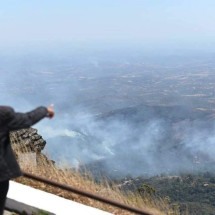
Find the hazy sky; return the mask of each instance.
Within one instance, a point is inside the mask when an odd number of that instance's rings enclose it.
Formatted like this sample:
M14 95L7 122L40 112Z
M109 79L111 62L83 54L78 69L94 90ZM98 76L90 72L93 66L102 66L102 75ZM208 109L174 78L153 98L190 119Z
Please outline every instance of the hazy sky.
M215 1L213 0L131 0L30 0L7 0L1 1L0 14L0 46L40 43L83 42L99 42L132 43L155 44L160 43L172 45L190 44L196 46L206 46L211 47L215 39Z

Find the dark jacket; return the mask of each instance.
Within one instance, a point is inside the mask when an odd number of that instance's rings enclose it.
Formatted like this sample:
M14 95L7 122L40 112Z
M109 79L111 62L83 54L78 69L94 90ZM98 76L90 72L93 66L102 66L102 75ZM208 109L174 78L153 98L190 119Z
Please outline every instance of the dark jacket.
M13 108L6 106L0 106L0 182L3 181L23 175L22 174L18 164L16 160L10 144L9 135L10 131L16 130L24 128L28 128L47 116L48 112L46 107L39 107L34 110L30 112L24 113L18 113L13 110Z

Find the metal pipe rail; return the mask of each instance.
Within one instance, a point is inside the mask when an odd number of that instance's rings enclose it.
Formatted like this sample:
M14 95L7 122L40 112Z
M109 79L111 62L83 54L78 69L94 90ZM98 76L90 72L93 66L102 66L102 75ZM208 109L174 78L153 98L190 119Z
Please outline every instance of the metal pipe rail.
M138 214L145 215L154 215L146 211L123 204L116 201L99 196L92 193L87 192L79 189L68 186L69 185L61 184L59 183L48 179L25 172L23 172L23 176L27 178L35 180L40 182L45 183L52 186L57 187L64 190L72 192L79 195L93 199L100 202L114 206L119 208L125 210Z

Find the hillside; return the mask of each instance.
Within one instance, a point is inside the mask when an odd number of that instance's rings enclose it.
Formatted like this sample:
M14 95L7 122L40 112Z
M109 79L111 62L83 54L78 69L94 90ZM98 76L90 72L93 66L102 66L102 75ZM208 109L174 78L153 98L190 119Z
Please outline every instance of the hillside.
M171 176L165 175L148 178L143 178L139 177L134 179L132 178L128 178L119 182L118 180L118 186L126 192L130 191L141 194L143 196L152 192L151 195L160 197L164 198L166 197L170 203L178 205L179 209L182 214L199 215L199 214L210 215L215 215L215 174L207 172L200 174L184 174Z
M96 126L91 130L76 131L77 136L63 136L65 141L63 145L70 144L75 150L76 145L85 150L92 147L100 148L104 151L104 146L100 137L114 137L107 134L115 134L114 129L120 132L114 140L117 144L110 145L111 156L85 164L79 165L79 171L73 169L69 162L63 165L55 164L40 154L36 153L39 157L26 162L23 149L17 153L19 153L22 168L26 171L39 175L89 191L104 196L109 196L113 199L140 208L154 210L152 214L171 214L174 210L173 214L189 214L194 215L199 213L210 215L214 214L215 209L214 205L215 185L213 181L214 175L209 173L214 170L214 160L210 148L213 144L213 139L214 125L211 111L205 111L177 106L153 106L141 105L117 110L99 115L95 118ZM25 179L21 177L18 181L56 194L71 199L109 211L115 214L128 214L119 210L88 199L87 199ZM61 144L62 137L59 138L55 137L56 144ZM129 170L130 176L123 180L124 174ZM35 144L37 147L36 152L38 152L38 143L43 143L38 139ZM97 132L98 127L103 133ZM136 177L136 175L144 175L141 177ZM141 140L146 145L140 144ZM39 147L40 152L44 147ZM91 132L99 136L93 136ZM151 177L156 174L160 176ZM109 142L105 142L108 147ZM103 132L106 128L107 133ZM60 152L55 150L56 154ZM107 177L112 179L103 179ZM74 155L69 154L70 157Z
M42 137L37 134L37 130L29 128L31 129L24 129L10 133L10 137L12 145L20 165L23 171L30 173L64 184L105 197L107 197L113 200L138 208L140 208L152 214L159 215L168 214L179 215L177 208L175 208L164 199L160 198L143 197L136 193L132 192L124 193L111 181L104 179L96 182L91 174L86 171L79 172L65 164L60 166L55 164L55 162L51 160L45 155L41 153L41 151L46 143L44 142ZM78 195L35 181L23 177L19 177L16 181L60 196L87 205L105 210L115 214L125 215L130 213L117 208L112 207Z
M35 166L34 163L28 163L24 163L24 161L21 165L22 169L33 174L47 178L70 186L102 196L107 197L111 199L131 206L143 209L143 210L155 215L160 215L169 214L178 215L178 209L176 208L164 199L155 197L156 198L143 197L137 193L131 192L125 193L121 191L113 182L109 182L105 179L99 183L96 183L90 173L85 172L85 174L77 172L74 170L64 167L56 167L53 163L46 160L41 161L43 158L40 159L40 165ZM88 198L82 197L72 193L56 188L47 185L39 182L24 178L25 177L20 177L15 181L25 184L57 195L80 203L94 207L116 214L123 215L132 214L132 213L107 205L97 202Z

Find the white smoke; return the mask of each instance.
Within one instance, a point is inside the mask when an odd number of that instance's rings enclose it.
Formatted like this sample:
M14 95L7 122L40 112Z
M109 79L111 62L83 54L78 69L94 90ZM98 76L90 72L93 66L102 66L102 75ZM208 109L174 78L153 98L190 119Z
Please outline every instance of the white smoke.
M129 95L129 91L120 95L116 92L128 88L119 88L125 85L124 79L114 82L118 90L113 91L120 99L121 103L115 104L110 92L112 88L109 76L114 74L118 68L112 71L112 68L101 75L102 65L96 58L89 58L90 65L97 69L98 74L93 70L87 71L88 64L84 64L79 61L56 61L45 57L43 58L27 58L11 59L12 62L2 63L0 69L1 79L0 88L1 86L0 98L3 105L11 105L18 111L28 111L39 105L48 105L54 102L56 110L56 117L52 120L44 120L35 126L47 142L46 149L47 153L58 162L65 160L73 167L77 168L83 165L89 166L95 164L104 169L109 174L121 176L129 174L132 175L154 175L163 173L195 171L199 171L199 164L206 162L206 166L210 169L209 163L214 161L215 153L215 130L212 122L209 127L206 120L205 122L183 119L173 123L161 116L148 113L146 120L134 122L129 120L129 115L123 119L119 118L97 117L103 114L103 110L113 110L117 107L123 108L128 106L135 105L132 101L126 99ZM87 82L87 78L80 79L80 77L93 77L91 82ZM138 96L131 92L131 98ZM103 67L107 69L107 64Z

